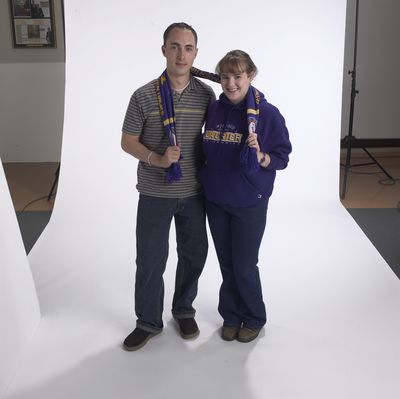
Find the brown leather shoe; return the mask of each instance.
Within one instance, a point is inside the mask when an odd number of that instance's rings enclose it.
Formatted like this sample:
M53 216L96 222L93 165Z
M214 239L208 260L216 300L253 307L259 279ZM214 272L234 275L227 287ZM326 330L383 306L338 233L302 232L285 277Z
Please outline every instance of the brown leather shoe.
M244 327L239 330L237 338L238 341L241 342L245 343L253 341L254 339L258 337L259 333L261 330L261 328L257 329L253 329L245 327Z
M232 327L234 326L222 326L221 331L221 338L226 341L232 341L236 339L238 335L240 327L238 326Z

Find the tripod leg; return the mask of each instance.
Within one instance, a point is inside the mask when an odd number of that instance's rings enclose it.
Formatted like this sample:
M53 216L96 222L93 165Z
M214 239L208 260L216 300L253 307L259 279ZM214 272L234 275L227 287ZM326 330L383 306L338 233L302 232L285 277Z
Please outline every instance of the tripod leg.
M345 197L346 192L347 184L348 173L351 166L351 160L352 140L352 136L350 135L347 139L347 148L346 159L344 167L344 173L342 187L341 196L340 194L341 199L344 199ZM352 122L353 121L349 122L352 123Z
M343 180L342 185L342 189L340 197L342 199L346 198L345 197L347 184L348 168L346 167L345 166Z
M53 194L53 192L58 182L59 175L60 169L60 164L59 164L55 173L55 179L52 186L47 198L47 199L49 202Z
M369 151L365 148L363 148L364 152L366 152L366 153L372 160L381 170L389 179L394 181L395 179L386 171Z

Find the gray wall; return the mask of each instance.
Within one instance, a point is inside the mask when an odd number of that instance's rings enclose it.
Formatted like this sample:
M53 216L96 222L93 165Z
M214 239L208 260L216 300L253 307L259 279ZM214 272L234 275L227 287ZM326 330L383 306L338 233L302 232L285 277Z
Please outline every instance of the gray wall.
M48 162L60 160L64 106L65 57L64 53L63 22L61 4L61 0L54 0L54 10L57 48L13 48L9 4L9 0L0 0L0 156L3 162Z
M400 28L398 21L400 14L400 2L396 0L359 0L359 17L357 63L356 73L357 71L356 87L359 91L355 99L353 134L356 138L377 138L381 139L390 138L400 138L400 111L399 107L400 75L400 50L399 46ZM351 78L348 71L353 69L353 60L356 0L348 0L347 5L346 37L345 50L343 92L342 136L348 135L351 85Z
M4 162L46 162L59 161L61 151L64 105L64 90L65 70L62 25L61 0L54 0L57 41L57 49L12 49L9 0L0 0L0 156ZM400 53L397 39L400 35L400 30L397 19L400 14L400 2L396 0L360 0L358 51L357 68L357 88L359 92L356 98L353 134L359 138L400 138L399 125L399 105L398 94L400 90ZM350 102L351 79L347 72L353 68L355 0L348 0L343 91L342 137L348 134L348 125ZM321 98L330 95L321 89Z

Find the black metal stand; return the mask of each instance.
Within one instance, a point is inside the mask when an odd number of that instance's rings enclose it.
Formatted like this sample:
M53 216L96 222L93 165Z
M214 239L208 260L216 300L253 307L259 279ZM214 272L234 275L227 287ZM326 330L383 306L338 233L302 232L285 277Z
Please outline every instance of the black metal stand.
M55 173L55 178L52 186L47 198L47 199L49 202L51 198L53 195L53 191L54 193L55 188L58 183L60 168L60 162Z
M360 0L356 0L356 11L355 30L354 51L353 70L348 72L352 76L351 96L350 109L349 124L349 128L348 135L343 139L346 141L347 147L346 159L345 164L341 164L344 168L343 184L342 185L341 198L344 199L345 198L347 183L348 174L351 168L356 166L377 165L386 176L390 179L396 181L379 163L370 153L364 146L358 145L368 156L372 161L372 162L363 163L359 164L351 164L351 154L353 143L358 140L353 136L353 128L354 112L355 98L359 91L356 88L356 70L357 52L358 30L359 1Z

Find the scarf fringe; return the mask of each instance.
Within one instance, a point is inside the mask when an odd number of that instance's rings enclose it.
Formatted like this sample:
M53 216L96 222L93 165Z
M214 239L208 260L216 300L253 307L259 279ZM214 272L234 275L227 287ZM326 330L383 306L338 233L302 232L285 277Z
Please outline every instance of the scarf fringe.
M181 168L179 163L174 163L168 168L167 175L167 180L169 184L173 183L175 181L179 181L182 177L182 173Z
M251 148L247 145L245 145L242 149L240 155L240 159L241 163L245 166L248 172L252 173L257 172L260 168L260 167L257 156L257 152L255 148Z

